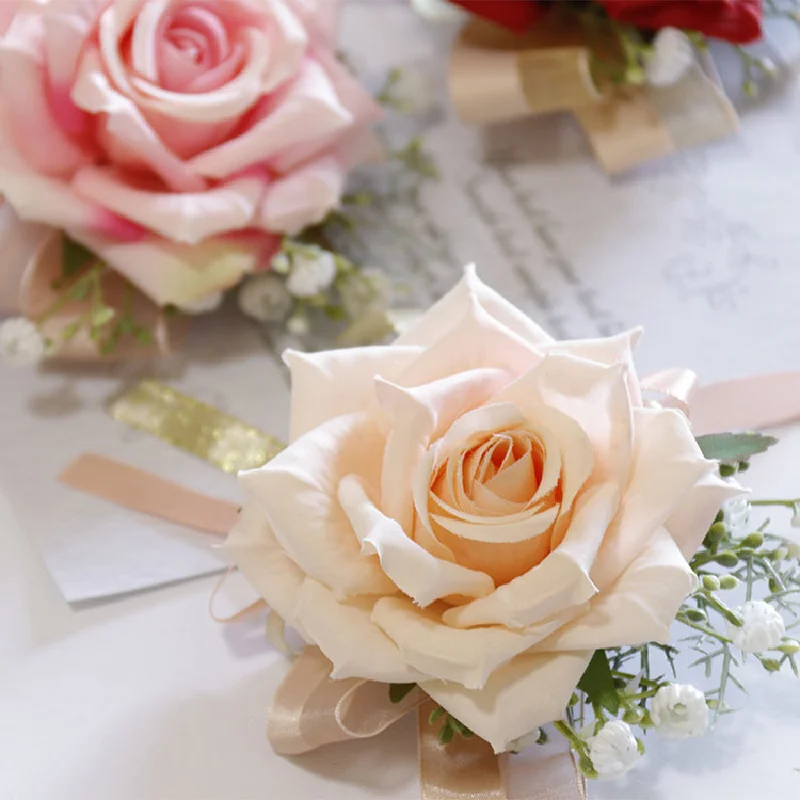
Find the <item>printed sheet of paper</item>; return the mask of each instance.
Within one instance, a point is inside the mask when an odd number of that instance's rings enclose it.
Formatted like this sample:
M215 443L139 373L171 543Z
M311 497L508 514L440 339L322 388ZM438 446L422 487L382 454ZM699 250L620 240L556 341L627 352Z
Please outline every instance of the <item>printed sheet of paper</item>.
M396 305L423 308L457 281L464 263L476 261L481 276L559 337L606 335L641 323L647 328L638 359L643 371L676 365L691 366L708 380L800 366L800 330L796 311L800 288L800 124L800 95L790 82L741 109L742 134L729 140L679 155L611 180L595 164L578 124L564 114L528 120L483 132L460 125L449 112L444 90L445 54L454 29L424 24L399 0L352 0L345 9L345 49L363 78L378 88L390 66L402 66L410 77L421 74L434 81L436 107L390 132L396 146L419 132L442 174L418 195L406 192L378 211L380 221L364 232L366 264L389 272L398 286ZM158 440L113 422L105 411L108 400L137 378L153 376L147 365L84 369L50 366L38 372L0 369L0 490L9 498L20 525L34 540L67 601L76 602L112 596L216 571L224 565L213 549L214 538L139 515L57 485L56 477L67 463L82 452L97 452L155 473L212 496L237 500L236 480ZM288 428L288 386L285 370L259 334L230 308L226 315L196 319L184 352L158 366L156 377L282 439ZM357 177L366 187L386 177L379 168ZM736 63L721 65L726 78L735 71Z

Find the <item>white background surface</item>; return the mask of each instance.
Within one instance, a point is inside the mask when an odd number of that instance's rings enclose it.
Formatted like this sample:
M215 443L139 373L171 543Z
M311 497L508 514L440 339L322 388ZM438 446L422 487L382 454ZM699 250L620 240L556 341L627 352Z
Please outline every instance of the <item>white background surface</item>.
M78 500L54 485L54 476L69 459L86 449L121 457L220 496L232 491L224 476L109 422L102 402L133 373L49 369L0 378L0 800L410 800L417 797L415 726L410 718L375 740L338 746L292 761L271 754L264 735L265 710L286 664L267 644L260 620L224 627L211 622L206 608L214 579L208 578L82 609L68 607L31 541L35 537L63 585L66 574L77 595L157 578L175 550L176 531L154 529L139 518ZM522 128L526 163L504 171L481 166L474 137L444 115L428 131L445 177L408 223L431 234L432 255L418 253L407 277L420 297L440 293L456 279L459 262L476 259L483 276L545 324L573 335L594 334L602 324L649 325L641 357L646 370L683 363L712 378L800 367L798 307L800 235L796 211L800 197L800 104L793 84L746 114L741 137L610 182L599 174L569 121L541 121ZM713 796L733 800L800 799L800 682L789 675L768 677L753 665L748 671L751 696L737 715L723 719L714 734L700 741L666 745L650 741L648 761L624 784L593 785L591 796L600 800L699 800ZM287 401L283 373L253 335L217 322L204 330L206 340L169 367L169 379L184 390L279 435L285 434ZM365 63L425 63L436 47L403 8L369 2L347 20L348 40ZM757 489L769 494L800 495L800 433L794 431L750 473ZM206 540L193 538L185 551L196 555L195 572L208 563ZM580 284L567 285L558 259L567 260ZM510 192L508 176L524 185L527 205ZM479 219L478 208L490 204L500 220ZM536 301L529 281L539 281L548 296ZM403 249L381 265L405 264Z

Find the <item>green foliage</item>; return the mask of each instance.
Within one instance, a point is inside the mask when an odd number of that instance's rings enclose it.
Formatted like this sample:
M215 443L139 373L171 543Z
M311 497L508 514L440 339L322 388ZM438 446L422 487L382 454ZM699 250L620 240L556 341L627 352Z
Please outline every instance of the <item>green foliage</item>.
M586 694L593 707L607 709L611 714L615 715L619 712L620 706L619 696L605 651L599 649L594 654L578 684L578 688Z
M754 432L747 433L724 433L710 434L698 437L697 441L703 454L706 458L719 461L725 465L737 465L741 462L745 462L754 455L762 453L779 441L774 437Z
M395 704L402 702L406 697L417 685L412 683L410 684L389 684L389 693L390 701Z

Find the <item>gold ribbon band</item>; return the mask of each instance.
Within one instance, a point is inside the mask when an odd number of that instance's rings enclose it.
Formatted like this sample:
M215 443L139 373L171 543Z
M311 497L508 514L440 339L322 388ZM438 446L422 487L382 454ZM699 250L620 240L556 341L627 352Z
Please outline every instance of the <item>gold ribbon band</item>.
M262 466L284 448L278 439L251 426L228 414L155 381L145 380L126 392L112 403L110 413L114 419L156 436L169 444L189 452L228 473L233 473Z

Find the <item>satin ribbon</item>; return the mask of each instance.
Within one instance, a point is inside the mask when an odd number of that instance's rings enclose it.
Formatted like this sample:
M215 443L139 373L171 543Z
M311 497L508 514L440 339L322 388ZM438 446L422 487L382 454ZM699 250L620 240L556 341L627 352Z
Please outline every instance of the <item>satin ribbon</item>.
M467 123L486 125L557 111L571 111L586 134L599 165L610 174L620 173L683 148L696 146L730 135L738 129L738 119L734 106L724 94L711 58L706 54L698 55L683 77L670 87L597 84L591 73L591 48L613 61L617 44L602 39L590 42L574 15L563 15L557 7L524 36L515 36L499 26L477 19L465 25L451 53L449 76L451 100L460 118Z
M161 309L119 275L110 270L105 270L102 279L103 298L105 303L120 313L127 304L134 320L153 334L153 344L143 345L129 337L124 337L109 355L101 355L96 341L91 339L87 330L83 329L67 341L62 341L61 334L65 327L91 309L89 300L67 302L41 323L42 332L58 344L57 358L76 361L111 361L169 353L181 342L187 327L187 320L182 315L169 320ZM59 298L59 294L53 287L53 283L62 276L62 233L54 230L46 234L38 233L39 238L27 261L17 289L17 297L11 301L6 297L4 303L33 321L37 320L50 309ZM5 285L5 292L12 288Z
M275 752L282 755L294 755L305 753L327 744L377 735L422 703L427 696L416 687L399 704L390 702L388 685L356 678L337 680L331 678L332 664L317 647L308 646L293 663L289 672L274 695L267 723L267 735Z

